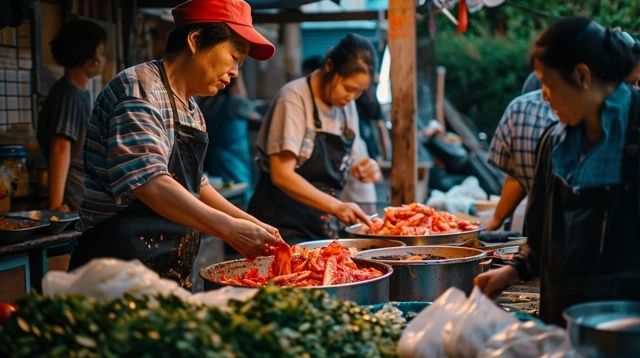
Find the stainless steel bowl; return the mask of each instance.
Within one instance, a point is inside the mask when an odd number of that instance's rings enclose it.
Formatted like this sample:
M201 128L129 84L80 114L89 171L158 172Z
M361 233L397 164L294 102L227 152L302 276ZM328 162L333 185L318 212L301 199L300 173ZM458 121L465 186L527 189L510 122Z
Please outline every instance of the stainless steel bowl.
M573 346L578 352L587 357L640 357L640 301L599 301L583 303L571 306L562 314L567 322L567 329Z
M395 301L432 301L450 287L457 287L469 294L473 287L473 278L481 272L479 263L486 258L486 253L478 249L450 246L404 246L406 247L388 248L364 251L356 254L356 258L366 258L392 265L394 272L390 280L390 300ZM444 257L444 259L434 260L417 260L413 261L403 260L377 259L375 257L392 256L403 256L410 255L422 255L426 254Z
M338 243L345 248L355 248L359 252L373 249L393 247L399 247L407 245L404 242L396 240L380 239L337 239ZM323 248L335 240L317 240L315 241L310 241L302 242L295 245L301 247L305 247L308 249Z
M389 279L394 270L389 265L371 260L359 258L353 258L353 260L358 266L363 268L370 267L380 270L384 275L370 280L353 283L325 286L305 287L301 289L321 289L340 299L354 301L359 304L365 305L381 303L385 303L389 301ZM252 268L257 267L262 275L266 274L273 260L273 256L259 257L253 262L243 259L223 262L201 268L200 275L204 282L204 287L205 291L216 289L227 286L245 287L220 282L220 277L223 272L228 277L238 276L243 274Z
M356 224L345 228L346 232L353 237L359 238L380 239L384 239L401 241L410 246L437 245L460 245L471 239L477 239L479 232L485 228L482 226L475 230L452 233L428 235L381 235L366 233L362 232L364 228L362 224Z

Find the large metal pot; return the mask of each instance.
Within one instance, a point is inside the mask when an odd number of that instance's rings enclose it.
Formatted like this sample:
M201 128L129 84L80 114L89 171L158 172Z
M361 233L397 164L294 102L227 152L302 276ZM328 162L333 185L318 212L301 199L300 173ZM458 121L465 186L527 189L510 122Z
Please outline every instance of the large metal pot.
M401 241L410 246L437 245L460 245L471 239L477 239L479 232L485 228L481 227L475 230L461 232L429 235L381 235L365 233L362 224L356 224L347 227L345 230L350 236L357 238L382 239L394 240Z
M407 245L404 242L396 240L378 239L338 239L337 241L342 247L349 248L355 248L359 252L373 249L393 247L399 247ZM314 241L301 242L295 246L304 247L308 249L323 248L335 240L316 240Z
M578 352L587 357L640 357L640 301L599 301L579 304L570 307L562 314L567 322L567 329L573 346Z
M473 287L473 278L480 273L480 262L486 257L486 253L478 249L450 246L407 246L403 247L369 250L358 253L356 257L371 259L391 265L394 271L390 281L390 300L395 301L432 301L450 287L457 287L469 294ZM431 255L443 257L443 259L421 260L376 259L382 257L404 257L409 255Z
M389 301L389 279L394 270L389 265L371 260L359 258L353 258L353 261L361 268L371 267L380 270L384 275L370 280L353 283L327 286L307 287L302 289L321 289L340 299L354 301L359 304L365 305L381 303L385 303ZM273 256L259 257L253 262L243 259L223 262L201 268L200 275L204 282L204 287L205 291L216 289L230 285L219 281L223 272L227 277L231 277L243 274L251 268L258 267L260 274L266 274L273 260Z

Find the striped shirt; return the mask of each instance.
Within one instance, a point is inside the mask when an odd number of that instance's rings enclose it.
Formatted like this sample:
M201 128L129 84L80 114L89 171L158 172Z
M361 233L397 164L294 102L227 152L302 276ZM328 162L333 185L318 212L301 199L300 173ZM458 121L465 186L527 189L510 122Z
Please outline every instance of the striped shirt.
M97 97L89 120L85 142L85 195L80 209L81 229L85 230L124 210L134 199L132 191L157 176L169 174L167 167L174 140L174 128L169 94L164 87L155 61L137 65L123 71L110 81ZM185 103L175 96L180 124L206 131L204 118L192 97ZM203 175L203 184L208 183Z
M537 143L548 126L558 120L547 101L543 100L541 90L536 90L522 95L514 99L507 107L497 128L489 149L488 162L518 180L529 193L535 171Z

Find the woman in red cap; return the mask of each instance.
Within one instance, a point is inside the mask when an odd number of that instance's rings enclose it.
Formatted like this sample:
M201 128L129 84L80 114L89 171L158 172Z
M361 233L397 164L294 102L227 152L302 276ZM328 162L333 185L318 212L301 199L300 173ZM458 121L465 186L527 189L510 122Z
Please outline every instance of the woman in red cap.
M173 9L175 27L169 35L165 58L131 67L118 74L98 96L89 121L85 150L85 192L80 214L84 232L72 254L70 270L98 257L114 257L124 259L138 259L164 277L174 279L185 287L199 246L200 233L222 238L244 256L251 257L267 253L268 245L275 245L281 240L276 229L243 212L227 201L211 187L202 172L207 140L204 118L192 96L212 96L229 84L247 55L259 60L269 59L275 51L275 47L252 27L250 6L242 0L191 0Z
M281 89L268 112L257 139L261 176L249 206L249 212L279 229L287 241L294 243L301 240L337 238L337 224L332 216L347 224L354 224L359 221L369 224L367 216L357 204L338 200L350 170L355 178L363 182L374 182L382 179L379 165L364 152L359 154L354 141L362 141L358 133L358 117L355 101L369 87L376 63L375 49L367 39L359 35L349 34L330 50L323 62L323 66L306 77L291 81Z

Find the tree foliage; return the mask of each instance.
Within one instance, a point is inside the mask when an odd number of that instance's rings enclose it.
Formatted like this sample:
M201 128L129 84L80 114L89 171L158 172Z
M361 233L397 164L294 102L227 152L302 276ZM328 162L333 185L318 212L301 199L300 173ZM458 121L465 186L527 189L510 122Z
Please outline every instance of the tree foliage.
M555 0L506 0L503 5L493 8L486 8L469 15L469 31L462 35L455 34L455 27L446 17L439 13L434 14L437 32L435 44L436 63L447 67L447 96L459 110L471 117L480 130L492 134L507 104L520 93L521 87L530 70L528 57L529 49L536 37L547 26L559 17L575 15L590 17L608 27L620 27L640 38L640 1L618 0L589 0L577 1ZM426 27L418 29L420 36L428 35ZM457 14L457 6L450 10L453 14Z

